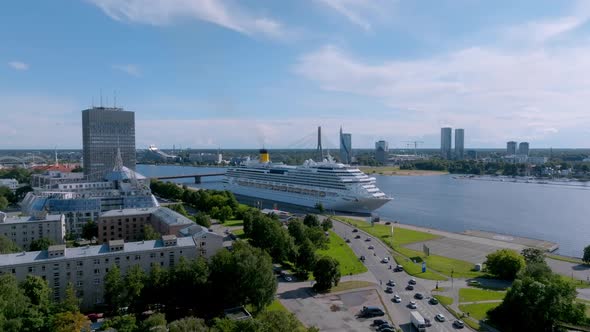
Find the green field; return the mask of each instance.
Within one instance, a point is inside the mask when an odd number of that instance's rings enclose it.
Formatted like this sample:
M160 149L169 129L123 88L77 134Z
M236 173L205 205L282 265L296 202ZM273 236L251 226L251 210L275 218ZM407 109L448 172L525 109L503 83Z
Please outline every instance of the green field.
M240 239L245 237L244 232L244 230L242 229L237 229L232 231L233 234L237 236L236 237L240 238Z
M545 256L552 259L568 262L576 264L585 264L581 259L573 257L563 256L554 254L546 253Z
M453 277L462 278L472 278L481 276L482 272L472 271L474 264L464 261L436 255L425 256L423 252L416 251L402 246L410 243L419 242L440 238L440 236L424 232L397 227L394 224L393 237L393 249L403 255L419 262L426 261L427 269L427 273L421 273L421 264L413 264L416 266L408 266L407 270L409 274L426 279L439 280L445 280L447 279L435 273L429 273L430 269L450 277L453 270ZM354 226L380 239L391 248L391 225L376 224L372 227L370 223L361 220L343 217L337 217L337 218Z
M413 276L425 279L432 280L438 280L443 281L448 279L443 276L428 269L424 273L422 272L421 263L414 263L407 258L399 254L394 252L393 257L397 264L403 265L405 271L409 274Z
M578 279L572 279L571 276L567 276L559 274L558 274L562 280L563 280L573 285L574 287L579 288L590 288L590 286L587 281Z
M445 296L439 295L432 295L442 304L448 306L454 303L453 298Z
M224 225L222 226L230 227L243 226L243 220L228 220L222 224Z
M366 272L368 270L365 266L354 253L347 243L334 232L330 230L329 245L328 249L322 250L321 249L316 252L318 255L325 256L329 256L336 259L340 264L340 271L342 276L353 274L358 274Z
M477 319L481 320L487 317L487 311L496 307L500 305L501 301L496 303L483 303L473 304L459 305L460 310L465 313L469 313L469 316Z
M288 312L288 311L278 299L276 299L265 309L268 311L281 311Z
M459 291L459 302L473 302L493 300L503 300L506 294L506 292L481 289L473 288L461 288Z

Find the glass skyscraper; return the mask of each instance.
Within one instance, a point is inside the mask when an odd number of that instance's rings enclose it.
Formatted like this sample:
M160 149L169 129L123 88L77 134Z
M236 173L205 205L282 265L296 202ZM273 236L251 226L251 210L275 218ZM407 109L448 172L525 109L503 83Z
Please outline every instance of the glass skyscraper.
M452 128L448 127L444 127L446 128L441 128L441 157L445 159L451 159L452 139Z
M90 179L98 180L103 178L106 173L113 170L117 149L120 149L123 165L130 169L135 170L136 162L135 135L135 125L134 112L125 111L121 108L107 107L93 107L93 108L82 111L83 141L83 162L84 174Z

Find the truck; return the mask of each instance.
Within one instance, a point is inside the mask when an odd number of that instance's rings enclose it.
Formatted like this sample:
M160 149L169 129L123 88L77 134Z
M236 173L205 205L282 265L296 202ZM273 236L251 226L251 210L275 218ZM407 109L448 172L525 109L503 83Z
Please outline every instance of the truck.
M424 319L421 314L417 311L411 311L410 313L412 326L413 325L419 332L425 332L426 330L426 324Z

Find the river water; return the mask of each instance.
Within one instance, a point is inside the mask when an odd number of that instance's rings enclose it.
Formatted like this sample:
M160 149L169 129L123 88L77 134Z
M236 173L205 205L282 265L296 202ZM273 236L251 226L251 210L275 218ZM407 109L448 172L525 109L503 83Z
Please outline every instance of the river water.
M590 188L578 186L564 186L548 184L502 182L457 179L450 175L430 176L376 176L378 188L395 199L375 212L383 219L394 220L404 223L456 232L467 230L482 230L518 236L528 237L552 241L560 245L559 253L574 256L581 256L583 248L590 243ZM146 176L195 174L221 170L216 168L169 166L137 165L138 172ZM201 187L214 189L219 187L220 177L204 178ZM177 180L178 182L193 183L193 178Z

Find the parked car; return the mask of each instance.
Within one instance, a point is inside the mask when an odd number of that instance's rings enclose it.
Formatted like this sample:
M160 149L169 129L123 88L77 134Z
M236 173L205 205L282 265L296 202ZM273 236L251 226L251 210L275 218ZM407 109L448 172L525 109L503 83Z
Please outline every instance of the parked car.
M386 324L383 324L377 328L377 331L381 332L384 331L394 331L395 327L392 325L388 323L384 323Z
M391 286L392 287L396 285L394 281L392 280L387 280L389 281L385 284L388 286Z
M429 301L430 304L435 305L439 303L439 302L435 297L431 297Z
M416 285L416 283L417 283L415 278L411 278L413 279L410 279L408 283L412 285Z
M375 248L373 247L375 246L372 245L368 246L369 251L370 250L373 250Z
M358 232L358 228L357 230L356 228L352 230L353 233L357 233Z
M387 323L387 321L385 320L380 319L376 319L374 320L372 325L375 326L380 326Z
M422 293L416 293L414 296L414 298L421 300L425 297L424 296Z
M401 302L401 298L400 296L396 294L396 295L393 296L392 301L395 303L399 303Z
M456 320L453 322L453 326L460 329L464 327L464 322L460 320Z
M366 307L367 306L363 307L363 308L360 313L360 316L365 317L371 317L384 316L384 311L380 308L372 306Z
M442 314L437 314L435 317L436 320L440 322L442 322L446 321L446 319L444 315Z
M406 290L414 290L414 286L410 284L409 283L406 287Z
M385 290L385 292L390 294L393 293L393 288L391 287L387 287Z
M408 305L409 308L413 309L417 309L417 305L415 301L410 301Z

